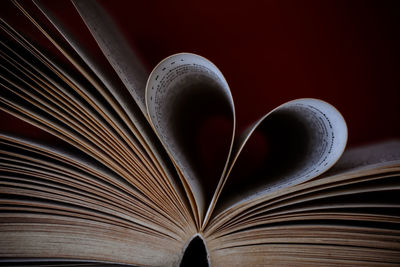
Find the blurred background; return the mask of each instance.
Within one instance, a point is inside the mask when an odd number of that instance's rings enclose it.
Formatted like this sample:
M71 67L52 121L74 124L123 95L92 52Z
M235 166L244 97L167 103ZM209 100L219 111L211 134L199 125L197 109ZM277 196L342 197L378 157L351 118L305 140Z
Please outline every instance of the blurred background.
M261 116L284 102L297 98L310 97L322 99L332 104L343 114L349 129L349 145L353 146L400 137L400 1L276 1L217 1L213 0L191 1L157 1L99 0L101 4L110 14L145 64L149 72L162 59L174 53L189 52L200 54L215 63L224 75L230 86L235 103L239 129L242 129ZM46 1L69 26L71 30L85 27L69 1ZM21 27L28 34L26 22L19 19L11 2L4 1L0 13ZM2 128L22 127L7 115L0 113ZM78 35L78 39L85 44L90 36Z
M348 124L350 145L358 145L387 139L400 137L400 5L398 1L214 1L210 0L196 1L112 1L102 0L101 4L108 10L132 45L138 52L150 71L160 60L173 53L184 52L197 53L211 60L223 73L231 88L236 107L239 129L244 127L278 105L295 98L310 97L322 99L332 104L342 113Z

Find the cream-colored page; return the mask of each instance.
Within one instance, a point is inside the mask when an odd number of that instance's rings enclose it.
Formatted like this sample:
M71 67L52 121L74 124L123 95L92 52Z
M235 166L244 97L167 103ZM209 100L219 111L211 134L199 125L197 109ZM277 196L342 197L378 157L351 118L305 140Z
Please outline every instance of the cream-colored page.
M185 112L182 107L193 100L193 94L201 94L200 90L206 90L210 99L217 96L221 101L221 106L224 102L229 108L233 121L232 136L227 136L227 138L233 138L234 126L234 107L232 97L228 86L223 76L216 66L206 59L197 55L186 53L180 53L167 58L160 63L153 71L148 80L146 91L146 101L148 113L153 126L160 139L187 182L189 189L193 194L198 211L198 215L201 222L206 210L208 204L204 198L205 190L215 190L215 188L203 188L199 174L195 169L185 153L186 147L182 147L176 134L175 124L179 122L179 117ZM201 107L200 113L207 110L207 105ZM221 175L226 169L226 163L225 168L221 169ZM189 118L192 114L185 114ZM229 159L229 151L226 158ZM186 133L180 133L182 136Z
M147 75L147 73L143 65L139 60L137 56L134 52L109 16L95 0L87 0L83 1L75 0L73 2L76 8L106 57L126 87L130 92L139 107L146 117L145 100L145 86Z
M384 142L379 143L375 143L364 146L351 148L345 151L342 157L332 169L327 172L325 176L339 175L349 173L356 172L362 170L375 169L381 167L388 167L400 164L400 140L389 140Z
M243 177L243 187L247 189L243 191L235 191L235 194L226 196L220 201L218 210L222 211L232 206L273 192L283 188L293 186L311 179L322 174L333 166L341 156L345 148L347 141L347 126L341 114L332 106L324 101L308 98L304 98L288 102L278 107L260 119L251 126L236 140L232 155L232 161L227 176L227 183L229 183L229 174L244 147L251 136L258 127L262 127L262 123L268 123L268 118L277 114L286 114L291 117L298 123L302 125L307 134L299 135L297 142L303 142L307 144L298 158L299 163L293 168L287 166L287 171L281 175L278 174L273 177L261 177L256 185L252 187L246 187L246 181L247 177Z
M123 92L125 89L123 84L116 80L120 79L113 73L108 73L101 61L96 58L93 58L81 42L65 29L65 27L50 10L49 11L41 1L34 1L35 3L42 12L79 56L102 82L107 89L122 107L137 128L143 129L143 120L138 120L138 116L136 106L132 104L132 98L126 96ZM94 15L97 13L104 12L95 2L91 2L92 6L88 3L82 6L77 5L78 9L88 16L81 16L84 21L87 17L92 18L87 13ZM108 31L104 31L100 30L95 37L102 37L98 41L100 44L102 40L107 40L114 37L109 34L119 30L112 24L108 24ZM135 80L144 80L148 77L146 72L138 72L130 74L135 76ZM144 82L135 87L135 91L139 91L144 89ZM88 24L93 25L94 29L100 26L96 26L97 20L87 21ZM111 53L107 58L109 60L113 57ZM129 90L133 97L132 90ZM98 58L102 57L98 54ZM113 100L106 99L111 102ZM102 17L107 16L103 14Z
M168 159L159 143L148 124L147 117L147 113L144 106L144 98L145 84L148 74L132 49L115 24L103 8L95 1L74 1L74 5L105 56L118 75L117 79L121 79L122 83L126 88L120 88L121 83L116 82L112 74L106 72L99 62L89 56L86 52L84 47L70 34L50 11L39 1L35 1L36 4L76 52L104 84L108 90L121 106L128 116L136 129L133 129L135 136L144 147L156 165L160 165L166 176L168 182L173 188L181 200L185 202L184 191L182 193L176 173L171 164L168 164ZM123 91L127 88L131 96L127 96ZM140 146L136 145L136 140L132 139L130 140L135 143L137 149L141 150ZM145 151L139 151L144 155Z

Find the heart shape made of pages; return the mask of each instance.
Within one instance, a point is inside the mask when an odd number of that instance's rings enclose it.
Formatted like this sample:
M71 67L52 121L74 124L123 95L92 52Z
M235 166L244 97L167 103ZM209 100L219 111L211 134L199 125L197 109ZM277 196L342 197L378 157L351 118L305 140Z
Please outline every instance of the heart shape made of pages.
M244 201L250 198L309 180L327 170L337 161L344 150L347 140L347 126L341 114L331 105L321 100L305 98L288 102L278 107L255 122L243 133L235 136L236 126L235 110L232 96L227 82L216 66L208 60L198 55L187 53L179 53L166 58L155 67L149 77L146 88L146 103L148 115L153 127L176 167L187 192L192 197L191 204L201 222L206 221L216 204L217 199L222 193L225 205L229 205L240 199ZM252 159L247 150L245 144L255 138L259 138L256 156ZM245 168L258 160L259 164L252 171Z

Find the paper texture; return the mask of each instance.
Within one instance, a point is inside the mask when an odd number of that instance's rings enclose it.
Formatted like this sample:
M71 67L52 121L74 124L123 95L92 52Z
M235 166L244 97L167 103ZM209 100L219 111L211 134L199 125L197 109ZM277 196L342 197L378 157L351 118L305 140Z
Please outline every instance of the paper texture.
M194 119L211 108L207 104L213 99L220 99L220 105L225 107L234 119L234 107L232 97L228 85L220 71L211 62L204 58L193 54L185 53L180 53L167 58L160 63L153 71L148 80L146 91L146 101L148 113L152 124L160 139L170 155L172 159L182 173L194 195L200 218L204 216L208 204L204 197L208 190L214 191L216 188L204 188L198 173L195 168L193 162L191 162L193 150L190 149L190 141L186 144L181 143L181 138L190 138L184 128L194 124L199 123ZM204 105L197 108L193 109L193 105L199 105L199 103ZM233 139L234 128L233 127L231 137L226 137ZM221 174L225 171L221 167ZM229 151L226 158L229 159Z
M147 74L145 69L134 52L106 12L101 8L97 2L92 0L84 1L75 0L73 3L87 26L96 40L104 55L108 60L122 81L133 97L139 107L146 116L145 101L145 85Z
M293 186L311 179L323 173L333 166L343 153L347 140L347 126L341 114L331 105L323 101L315 99L298 99L284 104L278 107L253 124L236 140L232 156L233 160L228 174L226 188L222 190L224 194L219 202L220 208L224 209L234 204L267 194L285 187ZM265 168L257 173L257 177L239 177L232 185L229 175L234 168L236 162L249 139L257 129L269 136L271 145L270 156L265 163Z

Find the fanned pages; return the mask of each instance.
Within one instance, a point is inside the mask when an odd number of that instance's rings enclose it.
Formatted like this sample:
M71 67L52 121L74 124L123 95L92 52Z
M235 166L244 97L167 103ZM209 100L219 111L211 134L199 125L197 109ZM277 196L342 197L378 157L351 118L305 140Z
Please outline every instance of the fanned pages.
M234 103L227 81L219 69L209 59L190 53L179 53L162 60L148 76L138 56L106 11L94 0L65 2L65 10L79 27L74 29L52 1L3 1L0 24L0 110L0 262L7 265L82 266L117 264L140 266L175 266L199 263L217 266L289 265L400 265L400 179L400 140L394 140L347 150L347 126L340 112L324 101L310 98L296 99L280 105L241 132L237 129ZM256 143L256 151L249 149Z

